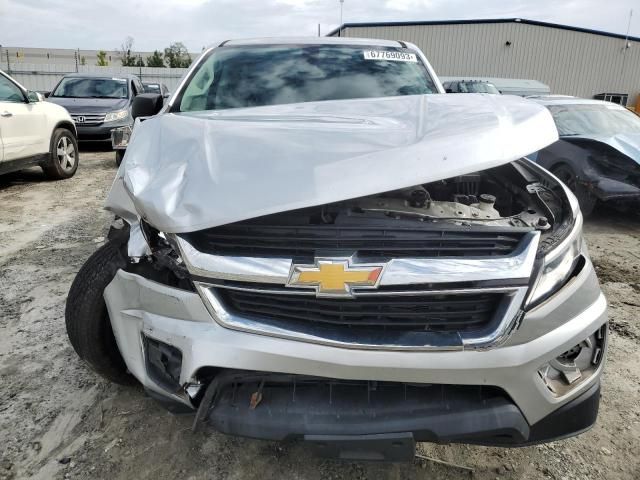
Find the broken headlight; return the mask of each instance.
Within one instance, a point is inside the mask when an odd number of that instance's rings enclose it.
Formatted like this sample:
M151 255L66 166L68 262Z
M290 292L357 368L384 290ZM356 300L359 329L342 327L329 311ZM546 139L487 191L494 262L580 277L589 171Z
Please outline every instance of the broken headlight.
M130 232L128 250L130 261L128 271L138 274L146 278L169 286L193 291L195 290L187 270L170 236L165 235L143 220L130 226Z
M121 127L112 129L111 134L112 148L117 150L118 149L126 149L130 140L132 134L132 130L131 126L125 126Z
M582 231L582 215L578 212L573 226L569 234L557 247L552 250L545 256L537 278L531 292L527 303L529 307L535 306L550 297L560 289L566 282L572 274L580 261L584 250Z

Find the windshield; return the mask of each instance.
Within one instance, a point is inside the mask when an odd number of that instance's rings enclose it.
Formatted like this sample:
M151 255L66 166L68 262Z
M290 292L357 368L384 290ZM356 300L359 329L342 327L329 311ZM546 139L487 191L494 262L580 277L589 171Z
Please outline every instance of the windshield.
M472 82L468 83L462 82L460 84L460 91L466 93L479 93L500 94L499 90L492 84L487 82Z
M640 133L640 118L623 107L613 104L568 104L566 105L553 105L548 107L554 119L560 136L590 135L599 136L609 136L624 133Z
M211 110L330 100L438 93L436 87L423 64L411 50L400 48L322 45L307 46L275 46L225 47L214 50L197 69L183 92L179 106L180 111Z
M146 93L153 93L160 94L161 92L160 85L158 84L143 84Z
M90 78L68 77L62 79L51 95L51 97L93 98L128 98L128 88L126 79L112 78Z

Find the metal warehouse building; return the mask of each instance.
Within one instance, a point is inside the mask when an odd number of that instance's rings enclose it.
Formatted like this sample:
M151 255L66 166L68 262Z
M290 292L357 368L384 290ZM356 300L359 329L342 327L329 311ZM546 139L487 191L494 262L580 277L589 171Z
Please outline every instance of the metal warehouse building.
M424 51L439 76L447 76L521 78L538 80L550 86L552 93L574 95L589 98L605 93L628 94L628 106L635 106L640 92L640 38L568 26L516 18L480 20L371 23L347 23L332 32L328 36L340 36L401 40L414 43Z

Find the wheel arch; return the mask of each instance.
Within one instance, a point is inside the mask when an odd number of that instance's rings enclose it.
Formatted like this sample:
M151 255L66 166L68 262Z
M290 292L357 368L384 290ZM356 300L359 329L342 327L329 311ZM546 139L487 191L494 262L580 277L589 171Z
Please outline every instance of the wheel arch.
M52 137L53 135L53 131L54 133L56 129L60 128L64 128L71 131L77 139L78 138L77 131L76 127L73 121L65 119L61 120L54 124L51 134Z
M558 157L546 168L550 171L552 171L560 167L564 166L569 168L575 172L575 170L570 159L563 157Z

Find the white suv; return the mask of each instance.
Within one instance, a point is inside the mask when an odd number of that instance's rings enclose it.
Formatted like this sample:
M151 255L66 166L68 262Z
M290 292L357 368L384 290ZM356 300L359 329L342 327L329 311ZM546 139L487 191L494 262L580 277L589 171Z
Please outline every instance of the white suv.
M33 166L40 166L48 177L55 179L65 179L73 176L77 169L79 158L76 129L73 121L65 108L43 101L38 93L29 91L0 70L0 175Z

